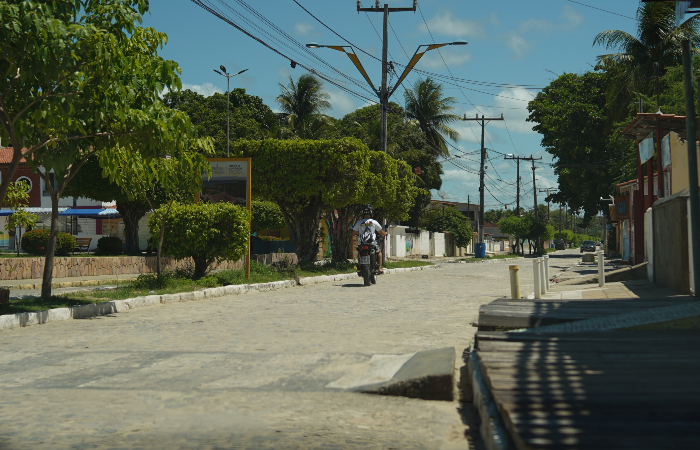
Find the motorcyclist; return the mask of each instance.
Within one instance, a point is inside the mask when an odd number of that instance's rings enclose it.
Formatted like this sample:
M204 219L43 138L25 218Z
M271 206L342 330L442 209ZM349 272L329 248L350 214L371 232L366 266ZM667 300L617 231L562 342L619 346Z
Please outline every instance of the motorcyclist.
M358 243L375 245L379 264L379 274L383 274L382 265L382 253L376 241L376 232L381 236L386 236L387 234L379 223L372 218L374 211L371 204L364 204L362 210L363 218L354 225L352 234L358 237Z

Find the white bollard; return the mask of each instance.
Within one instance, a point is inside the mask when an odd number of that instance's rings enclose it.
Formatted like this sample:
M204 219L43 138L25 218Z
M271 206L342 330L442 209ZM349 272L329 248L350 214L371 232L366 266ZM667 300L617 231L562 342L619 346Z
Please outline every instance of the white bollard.
M540 271L540 261L536 257L533 261L533 269L534 283L535 299L542 299L542 294L540 288L540 282L541 278Z
M598 254L598 269L599 287L604 287L605 285L605 279L604 258L604 252L605 251L601 250L597 252Z
M547 293L545 274L545 270L544 259L545 258L541 257L537 259L541 260L540 261L540 284L541 294L544 295Z
M521 299L520 283L519 276L519 265L510 265L509 268L510 273L511 291L511 298L516 299Z
M545 286L548 293L550 285L549 266L549 257L550 256L546 255L542 258L544 258L544 262L545 282Z

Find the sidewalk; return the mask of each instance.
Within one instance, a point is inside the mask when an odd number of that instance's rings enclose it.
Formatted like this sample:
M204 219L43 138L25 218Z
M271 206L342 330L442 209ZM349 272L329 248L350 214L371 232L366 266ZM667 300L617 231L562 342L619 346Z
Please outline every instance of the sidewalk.
M607 283L605 287L599 287L597 283L588 285L564 285L560 286L556 284L550 286L547 294L543 295L542 299L546 300L567 299L621 299L644 298L664 298L681 297L685 296L671 289L660 286L645 279ZM530 298L535 298L533 294Z

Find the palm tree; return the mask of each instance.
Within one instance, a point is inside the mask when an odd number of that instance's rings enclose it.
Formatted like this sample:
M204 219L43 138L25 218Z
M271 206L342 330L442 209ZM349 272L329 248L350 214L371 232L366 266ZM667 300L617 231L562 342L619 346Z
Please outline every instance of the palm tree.
M683 40L690 40L693 46L700 44L700 36L697 29L700 19L699 15L693 16L677 26L675 20L675 2L652 2L640 4L636 16L638 24L636 37L622 30L607 30L596 35L592 45L598 45L617 52L597 56L598 67L617 74L618 81L613 88L613 99L623 92L628 96L640 93L651 94L652 80L655 74L654 63L659 63L660 76L664 74L668 68L680 64L682 60L682 49L681 44Z
M407 89L405 93L405 109L407 118L416 122L425 135L429 146L436 156L445 156L449 155L445 136L455 141L459 139L460 135L457 131L447 125L460 119L459 115L452 114L453 104L457 101L452 97L444 97L442 85L429 78L419 79L414 83L413 89Z
M282 91L276 100L283 112L287 113L290 125L298 137L305 138L307 134L318 135L320 125L326 123L324 112L331 108L330 95L323 91L322 82L311 74L303 74L295 83L290 75L288 86L280 85Z

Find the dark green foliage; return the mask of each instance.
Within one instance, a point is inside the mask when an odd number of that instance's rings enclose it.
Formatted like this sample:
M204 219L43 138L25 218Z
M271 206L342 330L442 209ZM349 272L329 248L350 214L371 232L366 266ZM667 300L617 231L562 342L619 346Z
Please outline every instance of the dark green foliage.
M97 254L102 255L118 255L123 253L122 241L117 237L109 237L105 236L98 240L97 249Z
M174 204L170 212L165 218L165 229L163 245L163 253L177 259L193 258L194 264L194 279L202 278L212 262L224 260L237 261L246 254L249 236L249 216L247 210L239 206L227 203L199 203L195 204ZM161 221L154 214L149 221L151 236L160 236Z
M272 202L264 201L252 201L251 206L252 220L251 231L255 232L265 230L276 230L287 226L279 206Z
M612 78L604 73L588 72L581 75L569 73L563 74L547 86L528 104L529 116L528 121L536 123L532 128L542 135L542 145L554 158L555 173L558 177L559 192L550 196L553 201L568 204L569 208L585 211L585 221L598 214L605 204L600 198L606 198L613 192L615 177L620 173L620 149L610 146L608 136L608 110L606 106L606 90Z
M199 137L213 137L216 156L226 156L227 135L226 137L227 115L226 94L216 93L208 98L190 90L184 90L176 92L170 92L166 94L163 100L166 106L185 112L190 117L192 124L196 127ZM245 89L237 88L230 92L230 136L231 142L241 139L262 139L267 130L274 128L279 122L277 117L268 106L264 104L260 97L252 96L245 93Z
M22 250L30 254L38 256L45 256L50 233L50 230L33 230L27 232L22 236L21 245ZM59 232L57 238L56 246L54 254L60 256L65 256L74 250L76 242L75 237L67 233L63 233Z
M427 209L424 215L422 224L425 229L432 232L439 232L448 231L454 236L457 247L467 247L473 236L473 231L470 225L469 219L453 207L443 207L436 205Z

